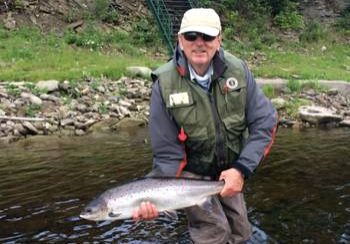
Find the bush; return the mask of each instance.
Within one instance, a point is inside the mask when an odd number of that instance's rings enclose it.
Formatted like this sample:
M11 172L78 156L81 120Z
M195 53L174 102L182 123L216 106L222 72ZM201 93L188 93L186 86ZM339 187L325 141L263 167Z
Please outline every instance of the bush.
M341 12L341 16L337 22L336 25L337 28L341 30L345 30L349 31L350 29L350 7L349 7Z
M326 32L321 26L318 22L313 21L309 23L308 23L305 29L299 36L299 40L302 42L316 42L324 38L326 34L325 34Z
M274 23L278 26L283 30L299 30L304 28L304 21L303 16L298 13L297 11L292 11L294 12L282 12L277 15L274 19Z
M114 7L110 5L109 0L96 0L95 2L95 6L94 13L97 19L101 20L105 22L112 23L116 21L118 17L118 15L116 10Z

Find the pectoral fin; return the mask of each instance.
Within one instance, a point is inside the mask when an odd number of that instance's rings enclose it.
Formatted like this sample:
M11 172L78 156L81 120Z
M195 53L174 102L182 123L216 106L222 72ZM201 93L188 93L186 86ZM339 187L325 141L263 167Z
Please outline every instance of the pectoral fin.
M111 218L116 218L121 215L120 213L110 212L109 212L108 216Z

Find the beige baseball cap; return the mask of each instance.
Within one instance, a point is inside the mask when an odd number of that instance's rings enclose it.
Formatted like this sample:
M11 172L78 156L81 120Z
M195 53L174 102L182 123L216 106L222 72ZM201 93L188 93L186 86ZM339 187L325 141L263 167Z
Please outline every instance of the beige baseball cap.
M178 34L182 34L186 32L192 32L190 31L198 32L212 36L217 36L221 31L221 24L220 19L217 13L213 9L209 8L195 8L185 11Z

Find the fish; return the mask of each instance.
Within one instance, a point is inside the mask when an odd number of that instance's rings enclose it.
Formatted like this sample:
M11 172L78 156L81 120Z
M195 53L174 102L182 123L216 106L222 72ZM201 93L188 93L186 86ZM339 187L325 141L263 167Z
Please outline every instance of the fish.
M204 180L185 178L175 178L147 177L130 182L107 190L89 203L80 214L80 218L93 221L103 221L108 220L110 221L128 219L132 217L134 210L140 206L141 202L148 201L154 204L159 212L170 213L176 213L176 210L193 206L208 206L209 200L211 196L219 193L224 188L224 181L218 181Z

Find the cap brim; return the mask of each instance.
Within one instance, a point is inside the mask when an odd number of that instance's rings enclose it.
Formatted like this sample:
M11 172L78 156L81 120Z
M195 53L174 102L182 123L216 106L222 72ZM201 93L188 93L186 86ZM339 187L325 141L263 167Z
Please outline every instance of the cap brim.
M218 36L220 31L216 28L209 27L205 26L190 26L188 27L182 28L178 33L178 34L182 34L186 32L198 32L211 36Z

